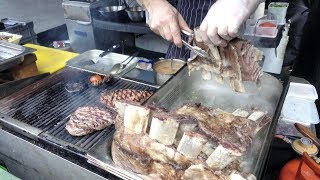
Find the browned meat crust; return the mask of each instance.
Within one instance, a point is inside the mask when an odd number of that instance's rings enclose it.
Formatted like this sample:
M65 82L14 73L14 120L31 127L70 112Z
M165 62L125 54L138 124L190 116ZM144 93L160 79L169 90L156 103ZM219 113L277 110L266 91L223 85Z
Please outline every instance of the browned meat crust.
M66 129L71 135L76 136L81 136L97 131L101 130L109 126L113 123L114 115L105 109L104 108L94 107L80 107L71 115L70 119L66 124Z
M115 107L115 104L114 104L116 100L124 100L141 103L148 99L148 98L154 93L149 91L145 91L130 89L119 89L121 90L110 91L106 91L102 93L101 94L100 100L103 104L112 109Z

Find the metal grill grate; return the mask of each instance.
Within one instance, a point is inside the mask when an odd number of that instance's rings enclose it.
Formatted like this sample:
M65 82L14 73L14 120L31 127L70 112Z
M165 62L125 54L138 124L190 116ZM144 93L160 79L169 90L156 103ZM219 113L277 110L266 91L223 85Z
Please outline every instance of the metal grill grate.
M50 143L52 143L76 152L83 154L88 150L101 138L107 135L114 127L107 128L101 131L80 137L71 136L65 129L65 124L69 119L71 113L75 111L78 107L85 106L103 106L100 102L100 93L105 90L112 90L129 88L133 89L154 91L155 88L145 85L121 79L114 79L111 84L99 86L98 88L90 86L87 82L91 74L83 72L75 74L76 78L69 78L70 73L65 73L54 75L57 78L49 78L44 80L8 97L0 101L0 112L5 114L17 120L37 128L41 130L40 139ZM77 80L79 83L79 79L85 87L84 91L77 93L68 93L65 89L65 84ZM29 90L29 93L24 92Z

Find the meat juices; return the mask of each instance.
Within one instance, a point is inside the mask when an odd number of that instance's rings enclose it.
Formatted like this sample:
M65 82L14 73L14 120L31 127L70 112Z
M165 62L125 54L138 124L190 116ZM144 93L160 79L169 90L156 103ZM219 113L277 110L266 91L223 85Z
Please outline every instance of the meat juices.
M103 129L109 126L114 123L113 122L114 116L110 112L103 108L95 107L79 107L71 116L69 121L66 124L66 129L71 135L76 136L81 136L86 135L95 131L98 131Z
M233 90L239 92L245 92L245 89L241 81L251 81L256 82L262 75L262 69L259 65L259 61L261 61L263 57L262 51L261 51L248 42L240 39L235 39L229 42L226 47L218 47L202 42L200 38L196 38L199 36L197 30L195 30L195 37L193 40L193 44L208 52L210 58L204 58L197 56L191 57L188 61L189 74L193 71L201 71L204 80L208 80L212 79L212 74L215 74L215 80L220 83L223 83L223 78L228 78L230 81L230 85Z

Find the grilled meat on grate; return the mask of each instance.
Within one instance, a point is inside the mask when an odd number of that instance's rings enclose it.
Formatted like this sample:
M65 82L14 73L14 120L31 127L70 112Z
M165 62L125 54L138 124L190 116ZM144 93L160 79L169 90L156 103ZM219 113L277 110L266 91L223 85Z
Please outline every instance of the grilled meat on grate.
M115 101L118 100L124 100L141 103L148 99L153 93L154 92L149 91L145 91L130 89L120 89L118 90L112 91L108 91L101 93L100 101L105 105L108 107L113 109L115 106Z
M101 130L113 124L113 120L114 118L113 114L106 110L106 109L98 107L79 107L71 116L69 121L66 124L66 129L71 135L76 136L81 136L97 131Z

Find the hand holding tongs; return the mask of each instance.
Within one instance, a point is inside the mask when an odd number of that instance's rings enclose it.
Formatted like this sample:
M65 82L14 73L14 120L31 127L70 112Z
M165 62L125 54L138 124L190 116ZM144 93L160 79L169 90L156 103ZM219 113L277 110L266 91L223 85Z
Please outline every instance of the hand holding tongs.
M199 47L190 45L190 44L183 40L182 41L182 42L185 46L196 54L204 58L209 58L209 56L207 52ZM189 37L193 37L195 35L193 34L192 34L184 30L181 30L181 32Z

